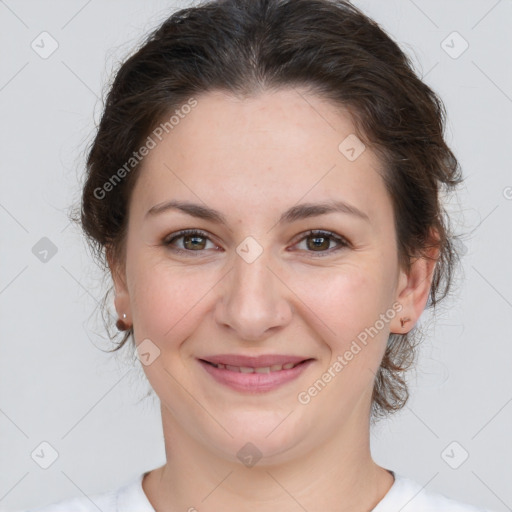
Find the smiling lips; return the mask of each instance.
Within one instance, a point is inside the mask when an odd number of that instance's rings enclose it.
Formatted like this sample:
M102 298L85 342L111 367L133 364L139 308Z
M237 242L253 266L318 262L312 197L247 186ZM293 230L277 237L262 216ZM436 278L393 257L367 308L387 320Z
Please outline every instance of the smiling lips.
M224 354L198 359L209 374L213 376L217 381L239 391L254 392L269 391L297 377L314 359L288 355L266 355L254 357L230 354Z
M290 369L300 363L287 363L283 365L274 365L263 367L251 367L227 365L223 364L219 364L213 365L216 367L221 369L225 369L231 371L245 373L268 373L278 371L285 369Z
M260 370L268 368L272 371L276 371L284 369L289 369L302 362L308 359L300 356L286 355L278 355L272 354L257 356L250 356L231 354L220 354L203 358L203 360L219 367L223 367L229 369L234 368L236 369L231 371L240 371L235 368L244 369ZM250 373L250 371L246 371L243 373Z

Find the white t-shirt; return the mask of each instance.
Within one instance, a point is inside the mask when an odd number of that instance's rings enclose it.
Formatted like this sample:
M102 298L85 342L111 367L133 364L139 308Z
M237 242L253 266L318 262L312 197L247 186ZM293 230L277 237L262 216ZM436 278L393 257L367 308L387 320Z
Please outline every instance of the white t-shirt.
M371 512L492 512L487 509L479 508L453 500L441 494L426 491L421 485L408 478L391 471L396 480L388 492ZM27 512L96 512L100 511L105 512L155 512L142 487L144 472L118 489L92 495L88 498L82 497L64 500L49 505L26 511Z

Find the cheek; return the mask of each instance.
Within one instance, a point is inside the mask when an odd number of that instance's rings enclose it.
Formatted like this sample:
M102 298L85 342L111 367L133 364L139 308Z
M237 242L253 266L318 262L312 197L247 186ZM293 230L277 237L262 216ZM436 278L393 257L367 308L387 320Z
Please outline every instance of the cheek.
M158 265L141 267L135 275L132 291L134 318L134 324L149 337L149 333L161 339L173 336L174 331L190 322L189 318L195 306L200 307L200 300L214 284L208 282L212 278L205 272L189 272L185 269L176 267L170 267L164 264L156 264Z
M383 280L383 276L379 268L361 265L347 265L336 269L331 269L322 276L317 272L310 275L303 274L296 280L294 289L300 290L298 294L311 311L315 315L323 322L328 333L325 339L331 339L335 343L343 344L355 337L361 330L374 323L386 306L388 298L385 291L386 284Z
M323 394L323 400L334 400L341 405L349 406L348 401L355 400L364 392L371 390L375 376L383 356L389 333L389 325L390 319L382 321L380 316L389 311L390 291L389 274L376 262L365 265L360 260L358 265L349 265L332 273L321 281L315 280L303 285L307 302L326 326L321 331L324 344L329 348L330 360L323 369L329 374L322 374L321 379L328 383L329 391Z
M159 397L169 396L170 390L175 397L181 396L184 403L188 401L185 393L182 397L183 390L165 369L172 369L172 373L183 370L182 351L181 346L195 332L205 312L204 308L207 303L208 291L216 284L211 272L199 272L173 266L160 262L152 265L142 264L133 274L131 293L135 339L138 345L147 339L155 344L157 349L151 344L147 345L158 355L151 364L145 365L143 369L154 390Z
M219 278L216 272L210 268L191 265L188 269L183 265L173 265L168 261L160 259L151 261L146 255L138 260L134 258L131 267L131 278L130 295L132 307L135 338L139 344L145 337L154 340L162 349L164 342L166 348L179 344L194 332L200 320L199 316L205 315L205 307L208 307L208 297Z
M320 336L320 342L328 351L318 373L300 393L297 398L300 404L312 404L312 408L305 411L314 411L318 418L326 414L334 426L341 424L347 411L352 411L363 397L369 397L373 388L374 380L384 352L389 332L389 321L385 324L379 317L389 309L389 286L384 268L374 263L365 265L361 258L357 264L343 266L329 273L322 279L315 278L307 279L301 284L301 292L311 306L310 320L318 316L320 321L316 320L317 332Z

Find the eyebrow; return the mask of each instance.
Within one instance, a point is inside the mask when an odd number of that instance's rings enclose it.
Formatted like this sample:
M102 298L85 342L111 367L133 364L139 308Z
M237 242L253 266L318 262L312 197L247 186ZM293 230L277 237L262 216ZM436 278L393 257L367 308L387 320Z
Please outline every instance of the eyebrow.
M359 218L368 222L370 222L368 215L354 206L342 201L332 201L323 203L303 203L292 207L285 211L280 217L278 224L290 223L295 221L317 216L332 213L345 213ZM224 215L220 212L211 208L198 204L185 201L172 200L155 205L146 212L145 217L153 217L164 212L171 210L178 210L197 218L207 220L219 224L228 225L227 221Z

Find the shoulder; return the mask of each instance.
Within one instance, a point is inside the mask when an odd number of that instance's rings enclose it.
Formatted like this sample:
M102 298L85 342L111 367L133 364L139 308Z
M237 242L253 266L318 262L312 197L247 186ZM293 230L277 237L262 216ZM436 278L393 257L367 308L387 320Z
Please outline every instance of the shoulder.
M402 512L492 512L487 509L481 508L452 499L442 494L426 490L423 486L411 479L394 472L395 482L382 501L374 508L372 512L395 512L399 510Z
M145 473L142 473L133 478L122 486L116 489L90 495L63 500L44 506L30 509L24 512L98 512L99 509L103 512L155 512L144 492L142 486L142 480Z

